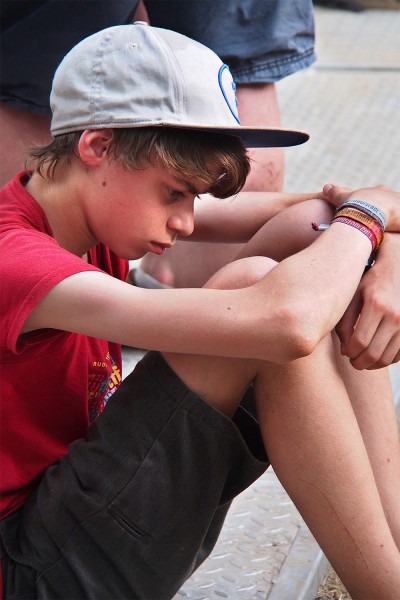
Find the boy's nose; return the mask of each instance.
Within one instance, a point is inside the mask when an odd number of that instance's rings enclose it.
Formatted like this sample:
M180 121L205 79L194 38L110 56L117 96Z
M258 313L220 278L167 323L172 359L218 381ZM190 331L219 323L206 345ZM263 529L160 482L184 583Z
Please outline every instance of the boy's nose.
M177 233L181 236L187 236L191 235L194 229L194 218L193 211L182 213L175 215L171 216L168 222L168 227Z

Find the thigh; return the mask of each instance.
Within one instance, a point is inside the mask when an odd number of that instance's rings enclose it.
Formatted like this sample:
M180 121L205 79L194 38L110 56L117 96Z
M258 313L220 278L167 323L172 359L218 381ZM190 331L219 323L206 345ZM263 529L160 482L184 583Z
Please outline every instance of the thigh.
M259 436L257 423L243 410L232 420L220 413L188 389L169 368L158 353L149 353L125 381L96 422L90 427L87 439L73 442L67 456L47 470L40 484L19 513L1 523L1 536L6 551L5 570L6 598L12 598L21 592L21 583L34 582L38 598L94 599L171 598L194 569L210 552L216 540L232 498L263 473L267 465L262 443L250 446L246 442L246 434L252 442Z

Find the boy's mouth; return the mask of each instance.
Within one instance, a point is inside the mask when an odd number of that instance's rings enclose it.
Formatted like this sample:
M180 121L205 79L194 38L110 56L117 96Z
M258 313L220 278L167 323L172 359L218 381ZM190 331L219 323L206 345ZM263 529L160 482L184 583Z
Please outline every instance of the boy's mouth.
M152 241L151 244L152 252L158 255L159 255L163 254L166 249L171 247L172 245L171 243L167 244L160 243Z

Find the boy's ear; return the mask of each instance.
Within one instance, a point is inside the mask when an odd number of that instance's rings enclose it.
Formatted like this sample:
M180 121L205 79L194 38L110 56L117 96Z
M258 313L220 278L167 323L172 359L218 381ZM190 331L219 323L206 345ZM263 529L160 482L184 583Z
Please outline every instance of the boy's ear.
M106 129L92 130L85 130L80 137L78 145L78 149L80 157L84 164L88 166L94 166L101 163L108 155L109 148L113 138L113 132L111 128Z

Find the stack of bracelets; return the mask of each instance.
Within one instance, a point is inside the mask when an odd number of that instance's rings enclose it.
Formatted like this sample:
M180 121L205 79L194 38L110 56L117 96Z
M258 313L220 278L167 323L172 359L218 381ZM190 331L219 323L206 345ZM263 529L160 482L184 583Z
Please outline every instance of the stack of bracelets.
M367 263L365 270L367 270L374 264L376 253L383 240L387 222L384 213L377 207L361 200L352 199L345 202L339 207L336 210L335 216L332 223L343 223L357 229L369 238L372 246L372 251ZM318 225L312 223L313 230L325 230L329 225Z

